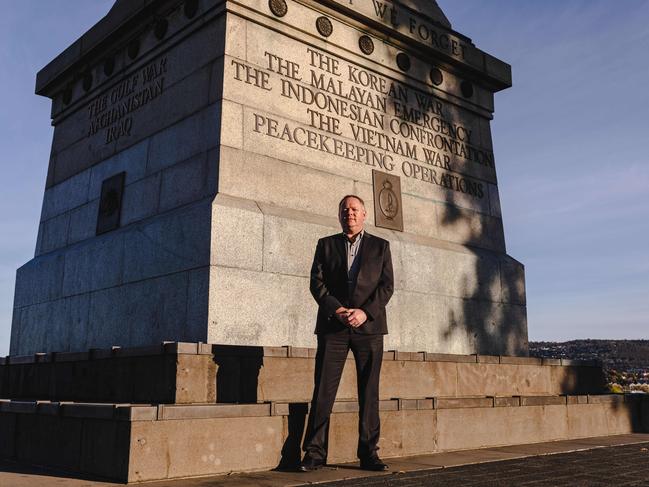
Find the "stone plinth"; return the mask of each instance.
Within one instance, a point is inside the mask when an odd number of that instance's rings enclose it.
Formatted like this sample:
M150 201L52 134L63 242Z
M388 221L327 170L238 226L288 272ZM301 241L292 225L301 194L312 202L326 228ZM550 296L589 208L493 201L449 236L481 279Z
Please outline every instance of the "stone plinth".
M248 405L170 405L144 406L117 404L85 404L26 401L0 401L0 454L2 458L100 476L123 482L131 482L270 469L294 464L298 458L308 407L302 403L272 403ZM383 400L380 404L382 427L380 445L382 457L389 458L447 451L641 432L641 410L648 402L638 395L604 395L600 396L556 396L504 398L404 399ZM331 421L329 463L354 461L356 454L357 403L336 401Z
M147 346L165 341L187 341L268 347L277 346L314 347L315 304L308 292L309 269L317 238L338 231L335 215L339 197L355 192L367 200L369 231L390 240L395 270L395 294L388 308L390 327L386 348L460 354L527 355L527 325L523 266L506 253L490 127L495 92L511 86L511 67L477 48L471 40L455 31L435 2L385 3L383 10L369 0L356 1L353 9L343 1L180 0L118 1L106 17L39 73L36 92L51 99L54 134L35 256L17 272L11 347L14 356L56 351L78 352L94 348ZM375 228L372 169L400 177L404 232Z
M247 347L193 343L165 343L155 347L98 349L80 353L62 352L0 358L0 430L0 458L131 482L293 466L298 461L313 384L314 349L291 347ZM519 444L646 431L647 400L639 395L604 395L602 369L598 363L504 356L432 354L423 352L386 351L380 385L381 455L386 458L482 447ZM330 429L330 462L354 461L356 452L358 407L353 363L350 359L343 374Z
M308 402L312 395L315 349L289 347L243 347L188 343L169 343L160 346L135 349L98 349L83 353L57 353L7 357L0 367L0 397L60 401L184 404L201 403L250 403L283 401ZM534 396L599 393L605 392L603 372L600 365L590 362L574 362L568 365L556 364L536 358L499 356L433 354L397 351L388 351L384 355L380 387L380 399L403 398L486 396ZM351 358L345 368L337 396L339 400L356 400L356 381L354 364Z

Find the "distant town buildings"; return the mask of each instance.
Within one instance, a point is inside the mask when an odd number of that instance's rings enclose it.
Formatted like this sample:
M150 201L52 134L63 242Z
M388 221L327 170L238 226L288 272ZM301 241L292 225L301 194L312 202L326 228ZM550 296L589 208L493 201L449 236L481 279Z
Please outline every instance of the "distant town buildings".
M576 340L565 342L530 342L530 355L535 357L552 358L562 358L580 360L598 360L602 362L610 389L614 392L638 392L649 393L649 340L589 340Z

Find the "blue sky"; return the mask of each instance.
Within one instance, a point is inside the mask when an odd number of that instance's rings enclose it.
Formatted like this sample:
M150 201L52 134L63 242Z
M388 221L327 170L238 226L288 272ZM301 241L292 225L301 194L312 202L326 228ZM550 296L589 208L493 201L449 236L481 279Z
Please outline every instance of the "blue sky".
M496 115L492 126L508 252L526 265L529 339L563 340L577 338L649 338L649 152L644 148L649 137L649 0L626 0L622 3L605 0L439 0L455 29L472 38L478 47L513 65L514 87L496 95ZM0 355L8 354L15 270L33 257L52 133L49 100L33 95L36 72L105 14L113 0L21 0L4 9L0 21L0 141L3 181L0 202Z

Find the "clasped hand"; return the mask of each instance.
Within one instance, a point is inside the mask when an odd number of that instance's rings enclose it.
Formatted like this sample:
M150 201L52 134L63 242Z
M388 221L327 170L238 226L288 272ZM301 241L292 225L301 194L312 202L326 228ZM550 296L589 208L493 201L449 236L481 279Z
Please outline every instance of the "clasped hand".
M342 323L353 328L357 328L367 321L367 316L365 312L361 309L349 308L341 307L336 310L335 314L337 319Z

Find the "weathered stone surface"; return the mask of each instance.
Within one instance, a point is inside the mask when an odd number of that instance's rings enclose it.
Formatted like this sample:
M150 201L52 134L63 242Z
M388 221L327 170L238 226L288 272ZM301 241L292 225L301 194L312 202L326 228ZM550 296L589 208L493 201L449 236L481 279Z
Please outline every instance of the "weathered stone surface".
M65 264L63 272L63 284L62 295L70 296L116 286L122 283L124 252L124 234L118 233L100 236L67 252L65 256Z
M213 403L217 401L216 390L216 383L215 379L217 371L217 366L211 358L200 355L184 354L186 355L179 355L177 360L175 402L187 404L192 403Z
M434 403L434 409L451 409L474 408L488 408L494 406L494 397L478 397L456 398L445 398L435 398Z
M517 407L521 405L521 397L494 397L494 407Z
M500 356L500 363L503 364L526 365L542 365L542 359L535 357L527 357L505 356Z
M88 191L91 175L90 171L85 171L61 183L46 190L44 196L41 217L41 221L47 220L64 212L85 204L88 200Z
M437 410L438 438L438 446L440 450L446 450L476 448L522 443L549 441L567 437L567 423L566 406L529 406L531 407L497 408L447 409ZM471 427L467 428L470 423Z
M158 406L158 419L163 420L197 419L214 418L262 417L269 416L271 411L270 404L253 404L233 405L211 404L194 404L190 405L162 405Z
M263 237L264 253L263 257L264 271L301 276L308 276L310 271L316 245L319 238L334 232L330 227L308 222L303 222L270 214L264 214L264 233ZM287 235L298 234L299 238L287 239Z
M19 326L20 330L17 344L14 346L19 350L26 353L34 353L46 351L51 345L60 349L66 347L66 341L67 335L64 330L65 326L65 320L68 314L68 304L67 300L61 299L57 300L28 306L21 309ZM43 324L50 323L50 326L43 330Z
M154 421L158 419L158 408L155 406L134 406L129 404L123 406L119 405L116 407L114 417L117 419L125 421Z
M230 267L261 271L263 267L264 229L264 217L259 208L253 201L230 197L220 192L212 204L212 230L210 264L215 265L221 265Z
M622 434L634 431L641 431L640 414L640 404L626 403L622 404L616 403L610 403L605 405L607 430L609 435Z
M67 244L71 213L65 213L40 223L38 237L36 247L36 255L44 254L56 249L63 247Z
M586 395L568 395L567 398L567 403L568 405L577 404L587 404L588 402L588 396Z
M297 208L319 215L334 215L341 195L353 193L355 188L353 181L341 176L335 176L281 161L259 154L252 154L221 146L219 174L219 190L230 195L289 208ZM281 179L275 176L278 172L282 174ZM249 174L254 174L255 178L249 178ZM297 186L294 181L301 181ZM272 186L266 183L273 181ZM336 192L329 189L336 188Z
M610 434L607 423L606 405L601 405L574 404L567 408L568 422L568 429L571 437L584 437L605 435Z
M255 469L271 469L279 463L279 454L282 444L282 418L269 416L261 418L233 418L174 421L138 422L132 424L129 481L140 481L222 473L246 469L246 465L250 465L251 455L255 460ZM236 445L245 445L245 448L232 448Z
M70 400L91 402L108 401L139 403L254 403L259 401L309 402L312 394L315 349L288 347L243 347L189 343L169 343L164 346L146 346L134 348L94 349L87 353L63 353L9 357L8 365L0 366L0 397ZM551 377L556 366L468 363L462 355L454 362L445 354L442 361L421 360L422 353L391 351L385 353L380 386L381 399L399 398L415 400L434 397L451 398L496 396L497 405L512 405L511 396L543 396L525 398L525 404L544 404L555 401L566 402L562 385L553 383ZM356 400L356 380L353 360L350 353L337 395L339 400ZM616 401L626 404L624 396L591 396L591 403ZM567 396L568 404L585 404L588 396ZM163 286L173 290L176 281L168 280ZM574 377L591 369L578 367ZM81 295L69 299L87 299ZM137 300L138 292L131 291ZM165 310L159 303L156 307Z
M139 84L153 86L162 79L160 91L148 103L142 104L134 110L134 120L129 135L107 144L104 129L89 136L88 126L89 122L87 107L106 94L112 96L113 91L99 94L99 97L86 99L82 109L56 124L53 145L55 156L52 160L55 167L50 182L59 182L125 149L168 126L190 115L207 104L210 88L211 62L223 53L223 17L219 21L203 23L203 27L173 49L161 55L145 56L134 71L132 64L120 74L122 78ZM156 65L165 71L152 80L145 82L144 70ZM151 35L145 39L141 39L141 50L147 50L147 42L158 43Z
M126 172L125 181L125 186L128 186L144 177L148 155L149 145L149 141L143 141L90 168L90 179L88 191L88 198L91 200L99 198L101 194L101 187L102 183L105 179L121 172Z
M151 174L182 161L186 160L198 154L217 146L219 140L218 125L220 114L220 104L214 104L158 133L151 137L146 172Z
M600 395L588 395L588 404L621 404L625 402L625 397L621 394L604 394Z
M197 340L204 343L207 342L207 330L205 324L208 320L209 300L209 286L210 266L204 266L188 272L187 277L188 281L187 286L186 319L186 323L185 328L187 337L195 337L191 340Z
M477 355L460 355L452 354L430 353L425 353L425 361L440 362L456 362L477 363Z
M122 224L125 225L145 219L154 215L159 212L160 188L161 173L157 173L125 187L123 196L121 220Z
M99 199L97 198L69 212L70 223L69 223L67 244L70 245L87 239L96 236L97 221L99 206Z
M39 256L17 270L15 297L14 295L14 307L21 307L29 305L53 300L61 297L63 274L64 259L62 255L55 254L44 256ZM12 354L17 354L18 352L12 350Z
M556 405L564 405L567 403L566 396L521 396L521 406L533 406Z
M334 29L326 40L313 28L322 6L289 2L290 17L271 16L264 0L243 0L224 9L216 0L202 0L194 17L185 15L184 9L160 10L153 2L146 11L119 6L39 75L39 92L53 98L54 137L38 242L37 258L19 271L15 304L18 327L11 353L62 350L76 351L98 346L146 346L162 340L198 340L240 345L314 347L312 331L316 308L308 292L309 270L317 238L338 231L336 208L341 195L355 193L367 200L368 230L392 242L396 292L388 308L390 328L385 347L410 352L506 355L528 354L523 266L507 256L490 132L494 92L510 85L510 68L418 12L423 6L411 0L413 20L456 41L455 49L423 43L414 32L404 32L398 47L389 40L399 27L376 18L372 33L352 21L347 5L326 13ZM405 232L374 228L371 168L400 175ZM118 172L126 172L120 230L95 237L101 182ZM458 392L447 379L421 377L421 386L403 388L414 396L431 389ZM115 73L103 74L104 59L94 59L91 47L115 57ZM374 39L374 53L361 54L357 40L362 33ZM430 79L431 58L443 71L443 82L434 86ZM157 39L151 26L162 17L169 23L166 35ZM93 85L84 91L72 73L92 73ZM122 47L138 36L140 52L131 60ZM400 69L395 61L400 51L410 56L410 70ZM470 77L474 93L461 95L461 82ZM424 8L434 19L445 19L437 6ZM64 103L61 87L71 87L72 99Z
M80 466L81 471L88 472L108 478L126 479L129 468L128 444L131 433L131 424L127 422L92 420L84 420L81 439Z
M164 211L179 207L192 202L197 201L213 193L215 188L217 174L211 173L207 153L201 153L187 160L176 164L162 171L162 179L160 191L159 210Z
M550 379L550 371L543 367L537 366L494 364L487 363L471 364L457 363L458 389L462 395L519 395L542 394L552 390Z
M187 273L178 273L166 276L133 283L128 285L95 292L91 295L90 314L90 327L88 333L88 345L92 347L131 346L142 346L152 343L178 339L190 341L198 339L189 336L189 330L185 329L178 330L178 323L184 323L187 299Z
M159 406L157 418L151 414L156 408L109 404L105 405L62 405L79 410L114 410L116 417L111 420L90 418L87 411L74 417L36 413L29 414L0 412L0 424L8 427L0 429L0 453L6 458L98 475L121 481L140 481L217 474L232 471L268 470L287 460L291 449L294 461L298 458L307 412L307 404L284 404L271 415L271 404L229 405ZM400 399L381 402L382 435L379 443L382 457L388 458L481 447L524 444L537 442L631 433L640 422L640 400L636 408L611 404L580 404L553 406L513 406L440 409L415 409L398 405L415 404L414 400ZM329 463L356 461L357 421L356 402L337 402L331 417ZM164 419L165 410L178 412L173 419ZM206 413L204 419L188 418L196 414ZM10 436L16 440L12 443L5 441Z
M211 279L210 302L208 333L208 341L212 343L235 344L261 344L275 346L281 346L289 343L298 346L315 346L315 338L313 334L316 306L308 290L308 282L306 278L279 274L265 273L218 266L213 266L210 272ZM272 293L265 292L269 289L274 289ZM265 325L272 322L272 326Z
M419 398L437 396L453 396L457 394L457 369L453 363L435 363L431 362L419 363L395 361L388 361L383 363L380 390L383 397Z
M124 235L124 269L123 282L137 281L180 271L184 271L203 266L209 264L209 244L211 209L209 202L190 206L171 212L149 221L138 228ZM177 340L184 340L178 336Z

